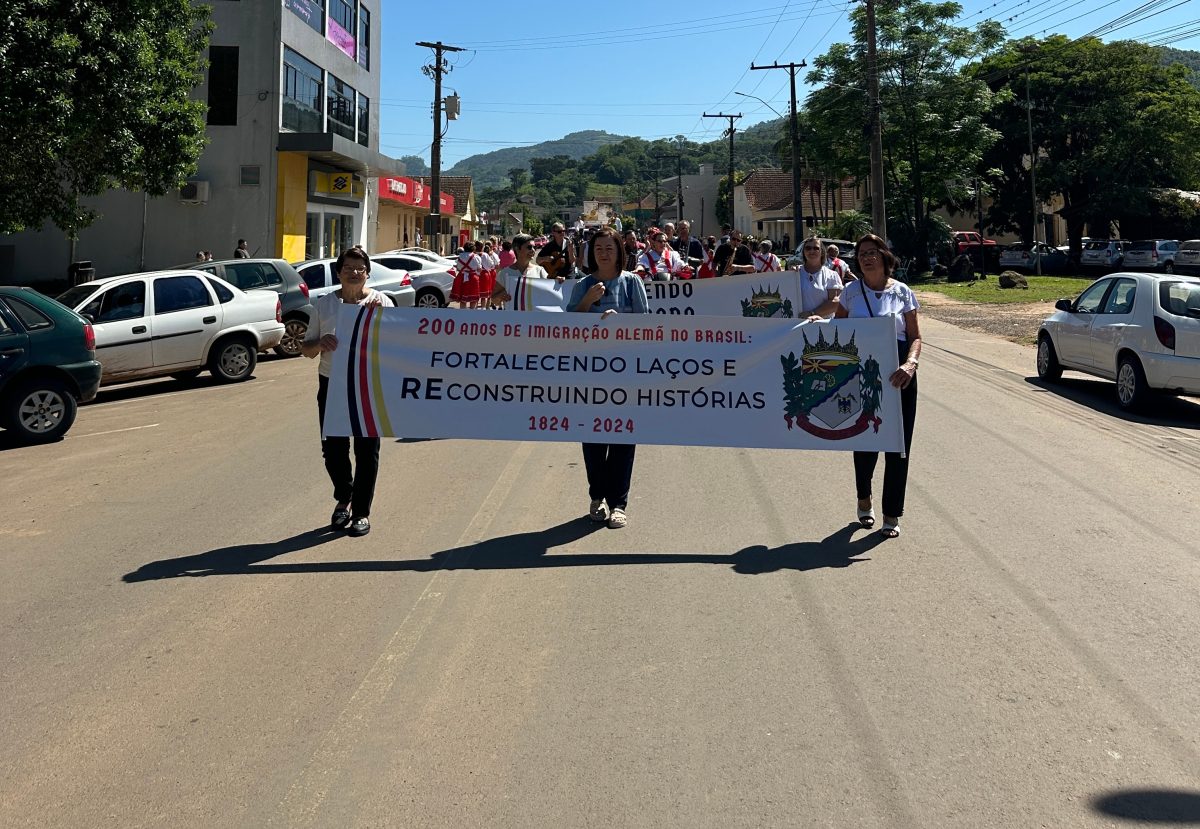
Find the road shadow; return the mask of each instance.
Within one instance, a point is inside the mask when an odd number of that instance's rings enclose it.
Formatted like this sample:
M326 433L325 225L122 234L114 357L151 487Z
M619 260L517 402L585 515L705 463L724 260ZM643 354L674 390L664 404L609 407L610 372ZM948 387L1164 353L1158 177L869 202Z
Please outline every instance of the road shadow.
M432 553L428 559L262 563L279 556L308 549L343 535L326 529L310 531L276 543L230 546L195 555L153 561L122 577L128 583L168 578L225 575L361 572L430 572L442 570L497 570L668 564L724 564L737 574L755 575L787 570L803 571L844 567L870 560L858 557L885 540L878 532L854 540L857 523L848 525L820 541L798 542L774 548L756 544L731 554L675 553L577 553L551 554L551 550L576 541L605 528L585 516L546 529L508 535Z
M1200 825L1200 792L1169 789L1142 789L1118 791L1093 798L1092 806L1097 812L1122 819L1169 825Z
M1116 400L1114 385L1111 381L1065 377L1054 383L1048 383L1035 376L1025 378L1028 384L1117 419L1140 424L1165 426L1195 430L1200 429L1200 405L1189 399L1165 395L1156 395L1151 398L1147 410L1140 412L1127 412L1120 407Z
M40 443L30 443L19 440L16 432L0 429L0 452L25 448L34 449L34 448L54 445L62 443L66 436L60 437L54 440Z
M155 561L142 565L138 570L124 575L122 581L132 583L178 577L204 576L217 574L250 572L251 565L290 553L306 550L345 536L344 532L322 527L273 543L227 546L199 554Z

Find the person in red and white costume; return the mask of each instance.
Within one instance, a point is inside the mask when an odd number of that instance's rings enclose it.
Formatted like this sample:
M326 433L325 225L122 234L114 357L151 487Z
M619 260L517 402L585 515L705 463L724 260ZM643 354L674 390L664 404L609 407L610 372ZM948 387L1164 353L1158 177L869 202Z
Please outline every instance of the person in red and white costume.
M460 308L468 308L473 309L477 307L481 296L482 278L484 267L482 259L483 243L476 240L473 244L469 243L459 255L457 262L457 272L452 286L450 299L459 303Z
M644 280L651 281L669 281L684 270L684 265L677 252L670 248L667 242L667 234L662 230L655 229L650 236L650 247L639 256L637 270Z
M758 252L753 254L755 273L774 272L784 270L779 259L772 251L772 242L769 240L764 240L759 243Z

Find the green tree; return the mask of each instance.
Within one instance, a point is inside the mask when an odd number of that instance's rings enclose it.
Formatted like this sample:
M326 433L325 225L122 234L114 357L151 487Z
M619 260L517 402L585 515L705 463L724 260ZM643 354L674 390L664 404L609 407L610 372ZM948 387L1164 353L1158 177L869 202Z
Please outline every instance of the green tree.
M530 215L526 215L523 222L523 226L524 232L537 237L543 233L543 223L540 218Z
M519 191L527 185L530 179L528 171L522 167L513 167L508 170L507 174L511 187L515 191Z
M897 234L913 240L910 255L927 251L933 226L925 219L933 209L965 198L966 184L975 172L985 151L999 136L983 119L993 105L993 92L980 78L960 72L962 63L994 49L1003 41L1003 28L990 20L973 28L953 25L963 10L958 3L917 0L883 0L875 7L886 180L891 225L904 225ZM866 90L866 25L864 9L852 11L853 44L838 43L816 60L807 81L825 86L810 95L805 106L813 116L814 145L827 147L815 154L832 170L847 170L865 179L869 171L866 136L869 124Z
M208 8L179 0L6 0L0 9L0 147L6 162L0 169L0 231L11 232L38 227L48 220L72 235L95 220L95 213L80 204L80 199L113 188L128 188L159 196L179 186L195 169L205 142L205 103L189 97L201 78L209 31Z
M991 125L1006 137L982 163L996 196L988 218L992 227L1019 228L1027 240L1032 234L1028 164L1029 154L1027 117L1032 117L1038 196L1043 202L1061 196L1072 253L1078 256L1085 224L1107 229L1111 221L1147 213L1152 205L1155 188L1195 189L1200 183L1200 147L1194 138L1200 133L1200 91L1189 83L1190 72L1183 65L1161 66L1158 50L1132 41L1104 43L1094 38L1072 41L1061 35L1038 41L1026 39L1009 43L1004 50L984 61L975 72L1000 93L1002 104L990 115Z
M399 158L398 160L405 164L406 171L406 175L411 176L417 176L428 175L431 171L429 166L422 157L415 155L406 155Z

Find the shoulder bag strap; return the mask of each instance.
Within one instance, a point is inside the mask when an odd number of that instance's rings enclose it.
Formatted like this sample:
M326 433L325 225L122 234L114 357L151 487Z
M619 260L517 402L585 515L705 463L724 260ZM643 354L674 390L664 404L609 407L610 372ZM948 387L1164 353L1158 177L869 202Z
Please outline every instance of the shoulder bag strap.
M861 292L870 317L876 317L867 296L864 284L862 278L858 281L859 283Z

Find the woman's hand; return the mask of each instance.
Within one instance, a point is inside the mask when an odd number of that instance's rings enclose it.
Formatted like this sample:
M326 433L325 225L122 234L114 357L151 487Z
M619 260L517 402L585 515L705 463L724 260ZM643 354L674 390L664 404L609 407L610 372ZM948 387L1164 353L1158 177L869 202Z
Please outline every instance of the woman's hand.
M897 371L893 373L889 379L890 383L895 387L899 389L903 389L907 387L915 377L917 370L917 365L911 361L901 364Z
M607 309L601 313L600 319L602 320L612 315L615 315L619 312L615 309Z
M566 281L566 276L557 276L553 278L555 282L560 285Z
M603 283L597 282L589 288L584 298L589 302L589 306L597 303L606 294L606 288Z
M331 334L326 334L321 337L318 343L319 349L321 353L333 352L337 349L338 341L335 335Z
M825 322L826 318L815 314L811 314L806 318L805 322Z

